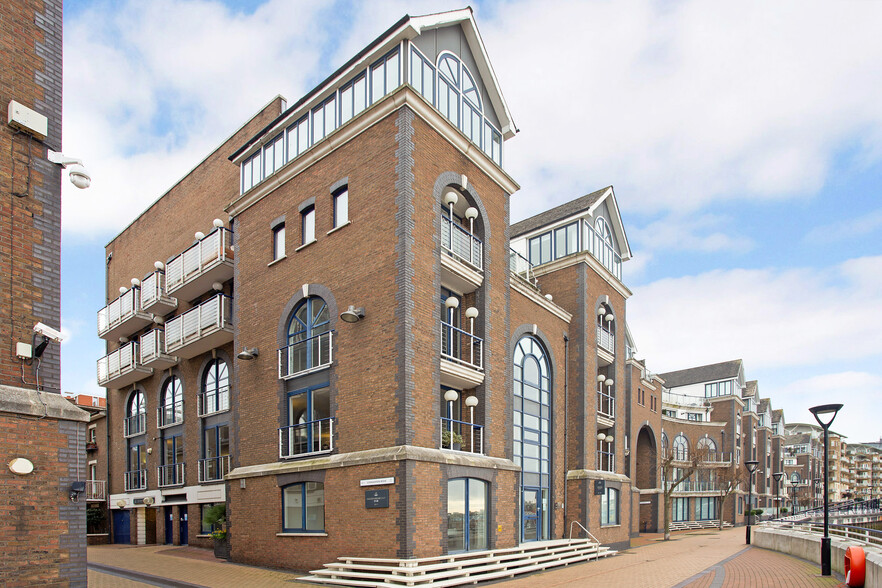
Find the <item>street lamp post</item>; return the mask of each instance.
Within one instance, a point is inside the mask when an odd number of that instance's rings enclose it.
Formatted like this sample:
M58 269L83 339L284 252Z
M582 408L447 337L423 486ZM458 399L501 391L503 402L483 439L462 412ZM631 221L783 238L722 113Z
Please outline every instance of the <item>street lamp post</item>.
M775 492L776 514L776 518L780 518L780 513L779 490L780 482L783 476L784 476L784 472L778 472L771 474L775 481Z
M831 541L829 535L829 516L828 473L829 428L843 404L828 404L814 407L809 409L823 430L824 436L824 471L823 475L824 487L824 532L821 544L821 576L831 576ZM822 417L829 417L829 420L822 420Z
M752 502L753 476L758 466L759 462L755 460L749 460L744 462L749 474L749 489L747 509L746 541L746 544L751 545L751 524Z

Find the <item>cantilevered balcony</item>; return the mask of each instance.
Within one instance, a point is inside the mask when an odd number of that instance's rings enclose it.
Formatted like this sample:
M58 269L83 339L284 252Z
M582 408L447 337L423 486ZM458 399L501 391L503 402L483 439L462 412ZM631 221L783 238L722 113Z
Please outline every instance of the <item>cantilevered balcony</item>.
M141 310L150 313L161 316L166 314L177 308L178 304L177 299L167 295L165 275L164 271L158 269L143 280L141 284ZM156 263L161 266L161 262Z
M185 463L176 463L174 464L163 465L158 467L158 484L160 488L176 486L181 486L185 484Z
M152 368L143 367L139 361L139 347L137 342L132 341L122 346L108 355L98 360L97 365L97 380L100 387L119 389L150 376L153 372Z
M169 320L166 324L165 334L166 350L168 354L175 354L184 359L189 359L233 340L232 313L231 298L222 294L218 294L181 315Z
M136 436L144 433L146 429L146 413L139 413L126 417L124 420L124 435L126 438Z
M211 290L212 284L216 282L223 283L233 277L233 263L232 232L222 227L218 227L206 236L200 238L201 233L197 233L196 243L168 262L165 277L168 296L174 296L179 300L189 301Z
M139 338L140 352L140 361L142 366L151 368L162 369L175 365L178 361L177 357L170 355L165 352L165 344L164 331L161 329L154 329Z
M482 356L483 342L481 338L441 320L441 382L442 386L461 390L473 388L483 382L484 374Z
M442 215L442 253L441 257L442 275L442 284L449 288L464 293L472 292L482 284L483 278L483 268L482 263L483 245L481 240L467 230L455 223L450 221L448 216Z
M512 249L509 250L509 264L511 274L519 277L535 288L538 288L538 281L535 276L532 264L523 255Z
M206 483L222 481L224 477L230 470L230 455L220 456L200 459L198 463L198 479L199 483Z
M106 500L106 481L102 480L86 480L85 485L85 490L86 500L92 502Z
M483 438L484 426L472 423L441 417L441 445L440 449L444 450L461 451L469 453L483 454Z
M140 300L140 288L132 287L122 292L119 297L98 312L97 319L98 336L106 340L116 340L122 336L127 336L153 322L150 314L142 311Z
M333 331L329 331L289 345L278 350L279 372L279 379L288 379L304 375L327 368L333 363Z
M334 448L334 418L326 418L290 426L279 428L279 459L284 459L331 452Z
M146 489L147 485L147 470L144 469L129 471L125 472L125 491L134 491Z

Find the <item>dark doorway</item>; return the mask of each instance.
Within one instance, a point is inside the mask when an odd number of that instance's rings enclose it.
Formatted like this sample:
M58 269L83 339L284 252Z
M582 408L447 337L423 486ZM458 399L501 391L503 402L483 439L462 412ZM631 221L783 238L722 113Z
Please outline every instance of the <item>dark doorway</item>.
M170 506L164 506L165 538L165 544L169 544L169 545L173 543L173 527L174 523L173 514L173 508Z
M180 545L188 545L188 513L186 504L179 507L180 517Z
M158 508L145 508L146 530L146 544L157 544L157 528L156 521Z
M131 544L130 527L130 511L124 510L113 510L113 544Z

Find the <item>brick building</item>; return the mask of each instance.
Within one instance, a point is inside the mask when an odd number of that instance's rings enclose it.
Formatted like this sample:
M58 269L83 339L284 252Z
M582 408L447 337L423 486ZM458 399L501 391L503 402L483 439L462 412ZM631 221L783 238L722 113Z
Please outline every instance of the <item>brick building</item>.
M211 544L199 520L207 505L226 502L233 560L305 569L341 556L420 557L565 537L576 520L606 545L627 545L642 523L656 527L658 473L652 465L660 442L661 381L636 360L625 321L628 290L621 271L630 254L613 187L604 188L514 225L509 224L509 198L519 188L503 167L503 144L516 130L470 10L403 18L290 108L277 97L107 245L107 306L99 312L99 332L109 351L98 363L99 383L109 388L110 502L115 542Z
M58 344L34 330L39 322L57 331L60 327L61 170L47 158L61 149L62 107L62 0L10 0L0 6L0 103L11 121L0 126L0 298L0 464L0 517L4 528L0 558L0 583L4 586L86 586L86 503L80 497L79 484L85 480L84 445L88 415L60 396L60 353Z
M107 485L109 461L109 443L106 414L106 398L87 395L65 394L65 398L89 415L89 421L86 428L84 457L86 466L85 487L82 498L87 504L87 536L89 544L101 544L108 543L110 525L109 518Z

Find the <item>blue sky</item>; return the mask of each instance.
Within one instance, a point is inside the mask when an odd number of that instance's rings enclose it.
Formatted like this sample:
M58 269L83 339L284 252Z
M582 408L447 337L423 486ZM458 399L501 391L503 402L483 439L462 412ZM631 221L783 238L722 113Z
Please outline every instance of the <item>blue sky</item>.
M612 183L635 257L624 266L625 281L632 291L627 318L641 356L656 373L742 357L748 375L790 422L809 421L808 406L837 400L846 404L835 425L853 441L879 440L882 393L882 135L882 46L877 39L882 6L877 3L757 2L556 2L526 0L474 2L477 22L520 134L505 144L506 169L523 187L512 198L512 222ZM96 393L95 362L105 351L96 334L96 311L104 305L104 244L277 93L295 101L404 14L416 15L463 7L455 2L191 1L66 1L64 152L83 158L94 179L88 191L64 185L62 274L63 388L69 392Z

